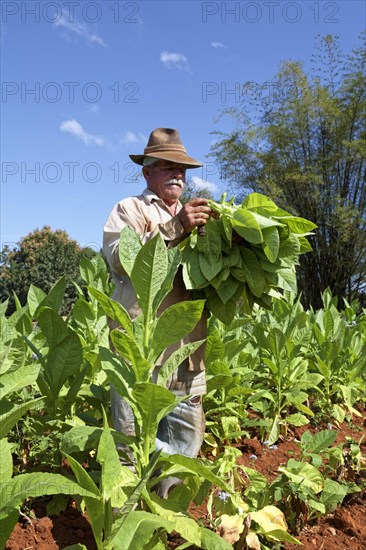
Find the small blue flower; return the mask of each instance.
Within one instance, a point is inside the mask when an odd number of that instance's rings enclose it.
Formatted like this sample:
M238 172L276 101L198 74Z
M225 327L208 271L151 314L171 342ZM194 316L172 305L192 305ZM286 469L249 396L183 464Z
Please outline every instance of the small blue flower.
M328 423L328 429L331 430L332 430L334 426L332 425L334 424Z
M271 450L277 450L278 448L278 446L276 445L270 445L269 448Z
M226 492L222 491L220 491L217 495L220 500L224 502L228 502L227 501L230 496L230 494Z
M250 455L250 460L257 460L258 457L254 454Z

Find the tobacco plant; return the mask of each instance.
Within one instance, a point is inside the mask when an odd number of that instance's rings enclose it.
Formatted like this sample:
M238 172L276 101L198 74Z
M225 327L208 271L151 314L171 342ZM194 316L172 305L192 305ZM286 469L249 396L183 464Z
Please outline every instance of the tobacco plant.
M298 262L299 255L312 250L306 237L316 228L315 224L302 218L296 217L281 209L267 197L258 193L250 193L239 206L234 204L234 197L227 203L223 194L220 204L209 200L208 205L219 214L219 219L210 219L205 226L205 234L202 236L195 230L183 247L183 276L187 289L202 289L207 300L207 306L217 318L228 325L234 319L238 301L247 312L251 312L255 303L265 307L271 307L272 297L287 290L297 292L295 267Z
M155 470L150 463L154 455L159 421L174 409L182 398L177 397L165 387L170 376L182 362L201 345L203 341L185 344L172 354L161 366L155 384L153 377L157 360L165 349L179 341L191 332L201 317L204 305L204 300L193 300L172 305L159 314L159 307L171 289L180 261L179 249L168 249L159 234L142 246L137 234L127 227L121 231L120 254L121 264L131 279L136 292L141 313L133 320L123 306L95 288L89 288L90 295L100 303L106 314L120 327L111 332L111 337L116 353L104 347L99 348L102 368L108 380L131 408L135 422L135 436L124 436L126 455L132 457L131 465L139 480L145 480L139 484L140 491L133 503L146 508L161 518L161 525L156 520L154 529L161 527L169 531L168 527L179 532L190 542L204 548L210 548L213 543L219 548L226 548L228 544L213 533L202 528L187 516L186 510L190 501L196 499L199 503L206 495L201 490L201 484L209 482L228 489L226 482L214 474L210 462L176 455L171 456L162 454L155 460ZM167 502L161 499L151 490L159 481L170 476L181 477L185 486L174 488ZM127 512L122 505L120 523L126 525L133 520L126 517ZM143 512L136 511L136 522Z
M355 403L363 399L366 392L366 326L365 315L360 312L360 308L356 301L350 305L345 301L346 309L338 312L336 298L333 298L328 289L322 296L324 307L316 312L310 310L309 319L312 329L312 347L308 351L309 360L312 371L320 373L323 379L320 385L321 393L319 405L325 416L330 415L336 420L342 422L346 415L359 414L354 407Z
M2 371L0 375L0 457L2 466L0 522L0 543L4 544L16 521L23 499L55 494L74 495L82 510L87 509L98 548L166 548L166 534L174 530L198 548L240 548L295 540L288 534L284 516L293 528L334 509L347 493L357 491L356 483L365 466L359 441L333 447L335 431L326 431L312 436L307 432L302 436L298 460L290 459L273 485L252 468L236 468L237 451L227 444L245 435L255 425L271 444L291 426L316 421L321 408L340 422L346 415L357 414L356 404L365 395L365 315L354 302L339 312L329 291L324 294L324 309L305 311L287 288L282 298L271 296L271 309L265 310L243 299L241 314L232 320L232 309L225 307L225 325L212 315L206 349L208 393L205 402L208 430L205 440L217 458L216 462L154 452L158 422L180 402L165 386L172 372L204 342L189 343L178 350L154 374L156 361L163 351L190 332L202 314L205 300L199 299L174 305L160 314L159 306L169 291L182 257L179 248L168 249L158 235L143 246L136 234L127 228L122 233L120 258L135 287L142 314L132 320L124 308L109 297L111 287L104 262L100 256L82 262L81 271L89 293L78 287L78 300L66 318L59 314L64 292L64 279L57 282L47 295L35 287L29 289L27 306L18 306L10 318L5 317L6 303L0 306ZM131 407L135 420L135 436L126 436L109 428L108 414L110 382ZM230 542L197 524L187 513L189 502L202 503L213 483L215 488L210 497L212 527ZM159 499L152 488L168 475L182 478L182 484L172 490L168 500ZM50 470L61 463L61 456L67 460L75 476L26 471L30 464ZM268 257L265 241L252 244L262 265L273 264ZM115 351L109 349L107 315L121 328L111 333ZM121 464L115 445L128 449L130 467ZM248 419L248 410L256 411L258 419ZM259 209L266 206L256 204L251 211L261 216ZM229 222L236 232L241 225ZM274 225L277 231L283 232L282 225ZM11 454L21 459L13 463Z

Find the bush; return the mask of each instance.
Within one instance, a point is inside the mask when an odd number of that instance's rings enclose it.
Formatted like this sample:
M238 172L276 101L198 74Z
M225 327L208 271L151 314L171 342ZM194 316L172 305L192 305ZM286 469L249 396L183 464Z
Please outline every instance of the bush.
M31 283L47 293L56 280L65 275L66 279L66 291L61 313L66 315L77 297L77 293L72 281L78 284L83 285L79 270L80 261L83 257L92 258L96 253L90 248L81 248L77 242L69 238L67 232L59 229L52 231L48 225L40 229L36 229L20 240L15 247L5 246L1 253L0 262L0 300L3 301L9 298L8 315L15 311L15 303L14 292L23 306L26 302L27 294Z

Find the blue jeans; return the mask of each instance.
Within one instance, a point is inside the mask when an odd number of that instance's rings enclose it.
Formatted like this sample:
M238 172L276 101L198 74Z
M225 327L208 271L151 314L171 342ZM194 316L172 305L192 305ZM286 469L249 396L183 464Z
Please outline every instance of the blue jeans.
M166 387L179 397L187 394L187 399L183 400L172 412L160 421L158 428L156 443L156 448L168 454L179 454L189 457L196 457L202 445L205 429L204 414L202 404L202 395L206 392L205 371L193 372L187 370L187 365L184 361L172 376ZM127 435L134 435L134 418L130 407L111 385L111 402L112 416L115 429ZM179 478L171 477L164 480L157 485L155 490L160 497L166 498L170 489L181 482ZM126 447L121 445L120 447L131 459L131 454Z

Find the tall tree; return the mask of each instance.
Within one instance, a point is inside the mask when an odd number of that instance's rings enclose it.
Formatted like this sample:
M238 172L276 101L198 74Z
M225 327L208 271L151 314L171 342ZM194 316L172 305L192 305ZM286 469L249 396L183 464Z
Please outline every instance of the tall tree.
M321 292L330 287L335 296L349 298L366 293L366 139L366 63L365 32L360 37L360 46L350 55L344 56L340 50L338 38L330 35L318 38L313 70L307 75L301 62L291 61L282 62L270 94L264 94L265 84L262 89L263 102L252 105L246 97L239 107L222 112L220 116L229 115L235 120L235 129L230 133L214 132L220 136L212 151L231 190L241 199L250 191L257 191L269 195L282 207L315 222L319 226L311 240L313 252L302 256L298 287L302 290L304 303L318 308L321 304Z
M28 290L31 284L35 285L47 293L53 284L65 274L66 280L65 296L61 313L66 314L77 297L77 293L73 281L80 285L84 284L81 278L79 268L81 259L85 257L90 258L94 256L95 252L89 248L82 249L77 242L71 239L65 231L61 230L52 231L49 226L45 226L41 230L37 229L21 239L14 248L5 246L1 253L0 260L0 281L1 285L0 296L1 303L9 298L8 313L15 311L14 293L17 295L22 305L26 304Z

